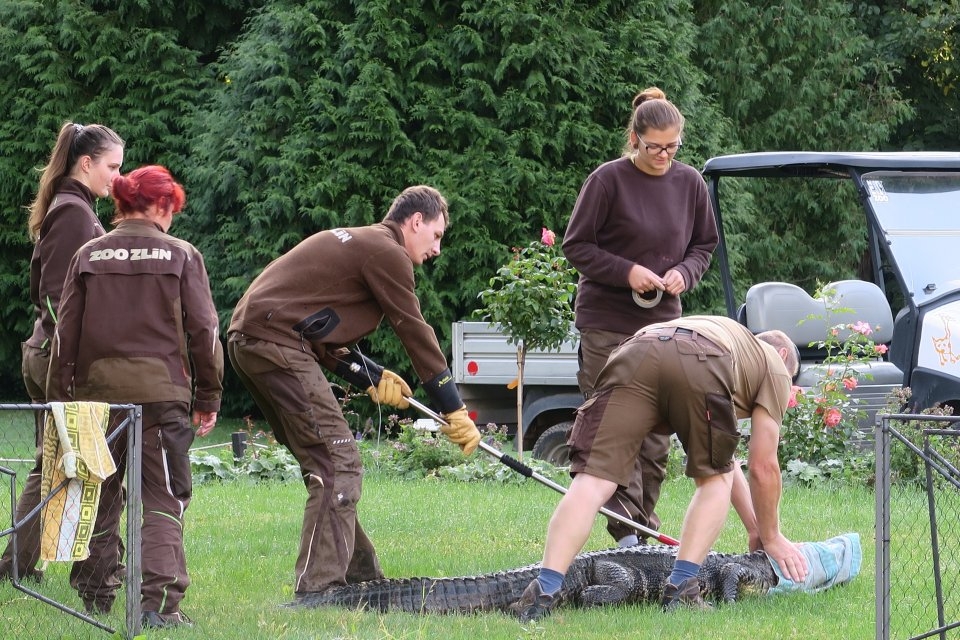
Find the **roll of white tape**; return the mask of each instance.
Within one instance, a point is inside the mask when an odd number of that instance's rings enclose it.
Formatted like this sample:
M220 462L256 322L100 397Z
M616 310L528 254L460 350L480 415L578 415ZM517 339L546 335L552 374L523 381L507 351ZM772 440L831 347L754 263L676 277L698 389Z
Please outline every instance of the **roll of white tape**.
M632 292L634 302L642 308L651 308L656 306L662 300L663 291L659 289L655 289L655 297L648 299L636 291Z

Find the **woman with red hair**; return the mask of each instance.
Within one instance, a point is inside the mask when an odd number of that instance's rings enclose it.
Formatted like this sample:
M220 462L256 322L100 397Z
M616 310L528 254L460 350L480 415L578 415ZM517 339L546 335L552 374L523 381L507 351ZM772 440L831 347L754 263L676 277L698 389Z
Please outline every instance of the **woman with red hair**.
M49 399L138 404L142 406L142 549L141 624L145 627L169 627L190 623L180 611L180 603L190 582L183 547L183 518L193 492L188 451L195 435L189 421L191 408L196 435L205 436L215 427L222 391L223 355L218 335L218 322L201 253L190 244L167 234L174 217L185 205L184 190L163 166L147 166L114 178L111 192L116 205L115 230L82 246L71 262L64 286L47 390ZM116 566L119 545L98 543L119 528L119 514L100 509L91 546L90 571L78 576L74 584L83 599L109 611L120 583L108 569ZM119 437L112 444L119 471L102 485L101 505L115 499L121 493L126 449L125 438ZM120 422L113 418L111 430Z

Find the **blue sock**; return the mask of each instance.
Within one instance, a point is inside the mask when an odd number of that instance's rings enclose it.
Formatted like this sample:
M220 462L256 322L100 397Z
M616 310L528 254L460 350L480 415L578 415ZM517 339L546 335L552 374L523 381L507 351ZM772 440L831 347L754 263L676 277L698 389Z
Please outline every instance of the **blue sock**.
M564 574L547 568L541 568L537 579L540 583L541 589L546 595L555 595L560 589L564 579Z
M673 570L668 579L668 583L675 586L679 586L684 580L697 576L700 568L699 564L688 561L680 560L676 560Z

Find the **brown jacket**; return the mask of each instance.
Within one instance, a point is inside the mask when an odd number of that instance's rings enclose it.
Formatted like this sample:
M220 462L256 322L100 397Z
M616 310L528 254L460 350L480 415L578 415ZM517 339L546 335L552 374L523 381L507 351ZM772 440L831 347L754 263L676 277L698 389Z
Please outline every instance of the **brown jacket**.
M201 254L189 243L166 234L154 223L136 218L121 221L113 231L82 246L70 264L59 310L60 317L54 340L47 391L49 400L90 400L137 404L171 401L193 402L194 411L219 411L222 390L223 352L218 336L218 320Z
M308 237L287 253L271 262L252 283L236 307L228 330L312 353L326 367L334 369L326 354L334 348L352 345L376 330L384 315L400 339L419 377L427 383L447 370L447 364L432 327L423 319L416 294L413 264L405 250L399 225L389 221L364 227L327 230Z
M104 235L104 230L93 209L94 196L83 184L71 178L64 178L50 206L41 226L40 232L34 247L30 265L30 297L34 307L36 318L31 335L26 342L30 347L48 348L52 339L56 322L56 315L68 266L76 251L89 240Z

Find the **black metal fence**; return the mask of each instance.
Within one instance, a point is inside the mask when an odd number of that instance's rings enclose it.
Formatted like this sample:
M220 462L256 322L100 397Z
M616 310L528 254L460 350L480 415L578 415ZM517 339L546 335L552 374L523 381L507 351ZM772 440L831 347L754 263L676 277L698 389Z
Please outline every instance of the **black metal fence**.
M0 549L7 549L6 577L0 576L0 638L105 638L109 633L132 639L140 631L140 538L141 516L140 456L141 412L139 405L109 405L114 422L107 436L108 444L118 448L125 438L126 464L125 489L119 500L127 504L100 504L99 508L126 509L118 539L121 563L111 569L123 584L108 612L95 603L84 603L71 585L72 562L41 562L36 566L22 566L19 558L27 545L36 545L38 538L28 534L29 528L39 522L45 505L71 491L71 480L64 480L52 485L42 501L24 500L24 495L38 497L36 467L40 454L36 432L38 424L42 425L50 409L48 404L0 404L0 491L9 495L9 499L0 499ZM28 489L27 485L30 475L34 476Z
M877 415L876 452L876 635L877 640L935 638L960 638L960 431L954 428L960 417L907 414Z

